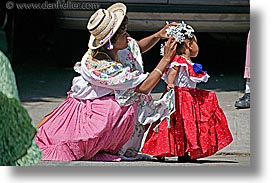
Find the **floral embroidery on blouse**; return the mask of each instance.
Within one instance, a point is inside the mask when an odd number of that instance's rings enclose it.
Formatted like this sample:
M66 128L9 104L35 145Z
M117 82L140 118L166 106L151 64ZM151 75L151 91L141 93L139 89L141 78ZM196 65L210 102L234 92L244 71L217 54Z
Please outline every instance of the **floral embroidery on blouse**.
M139 62L139 63L142 68L144 67L143 64L141 57L141 54L140 49L136 41L132 38L128 38L128 44L127 53L128 51L126 58L125 56L125 61L124 65L130 67L131 69L131 71L136 70L137 70L136 65L139 58L141 62Z
M136 87L148 76L148 73L144 74L143 63L139 46L136 40L128 37L128 47L120 52L118 61L108 60L99 60L93 57L93 53L89 48L86 59L81 62L75 63L74 70L82 75L84 79L90 83L90 84L95 85L102 87L106 87L112 89L116 99L120 105L130 105L137 102L142 105L146 105L147 101L150 101L149 97L145 94L135 92Z
M129 67L125 67L120 63L116 61L100 60L99 60L92 58L88 58L85 64L87 69L90 73L93 78L97 80L102 84L104 84L112 86L127 82L131 80L140 75L140 71L132 71L131 73L131 68Z
M128 40L127 56L123 58L125 58L124 66L125 66L130 68L130 72L133 72L138 71L136 65L139 65L143 72L143 61L142 61L140 49L135 39L129 37ZM124 91L123 95L116 95L116 99L119 103L121 105L130 105L134 103L138 103L139 105L144 106L152 99L151 95L148 95L140 93L135 92L135 87ZM115 91L115 93L122 92L120 91Z

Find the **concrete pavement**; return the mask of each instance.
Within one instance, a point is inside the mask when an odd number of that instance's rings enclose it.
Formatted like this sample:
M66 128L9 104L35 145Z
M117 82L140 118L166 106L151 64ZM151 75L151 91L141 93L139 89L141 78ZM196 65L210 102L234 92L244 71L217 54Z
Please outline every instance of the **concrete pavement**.
M168 158L165 163L144 161L128 162L91 162L87 161L65 162L42 162L38 165L45 166L250 166L250 109L243 109L239 110L234 108L234 102L243 95L242 91L243 85L243 80L241 75L231 74L220 74L211 77L209 83L199 86L203 88L216 91L220 106L222 107L228 120L229 126L233 135L234 140L229 146L221 150L215 155L211 157L201 159L198 163L176 163L175 158ZM37 125L42 118L61 103L66 98L66 93L69 89L71 84L71 79L76 75L71 68L42 67L23 67L19 66L14 69L16 75L20 96L22 103L29 113L32 118L35 125ZM163 89L163 83L161 83L154 89L153 97L158 99Z
M192 166L196 167L221 166L230 167L232 166L237 167L235 166L242 167L249 167L250 165L250 156L246 155L230 155L218 154L210 157L204 158L203 158L194 163L181 163L177 162L177 158L176 157L166 158L165 162L142 161L130 161L110 162L106 162L84 161L80 161L64 162L42 161L36 165L39 166L75 166L108 167L112 166L119 167L188 167Z

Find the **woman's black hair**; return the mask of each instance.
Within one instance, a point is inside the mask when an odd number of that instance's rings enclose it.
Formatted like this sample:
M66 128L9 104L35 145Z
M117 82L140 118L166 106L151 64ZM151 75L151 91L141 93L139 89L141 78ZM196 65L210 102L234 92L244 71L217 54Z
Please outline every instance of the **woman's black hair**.
M120 35L126 31L128 22L128 18L129 17L125 16L120 26L114 35L111 39L111 43L115 43Z

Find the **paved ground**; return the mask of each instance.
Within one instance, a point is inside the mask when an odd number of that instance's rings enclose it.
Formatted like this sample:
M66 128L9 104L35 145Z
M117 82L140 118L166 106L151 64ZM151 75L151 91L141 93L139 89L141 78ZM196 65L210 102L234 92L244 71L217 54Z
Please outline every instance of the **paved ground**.
M216 91L219 102L227 117L230 129L231 129L234 139L233 143L219 152L214 156L202 159L197 163L177 163L175 158L167 158L167 161L163 163L157 162L140 161L132 162L91 162L87 161L65 162L42 162L38 165L49 166L250 166L250 109L239 110L234 108L234 102L242 96L243 82L242 76L237 74L220 74L211 77L209 82L206 84L198 86L203 88ZM66 98L66 93L70 88L72 78L75 74L71 68L62 68L39 66L17 66L14 69L16 75L21 99L24 106L25 106L33 120L33 124L37 125L42 118L61 103ZM153 97L158 98L164 86L162 82L153 90Z
M161 167L159 166L168 167L182 167L189 166L187 167L193 166L197 167L198 166L202 167L209 166L234 166L249 167L250 165L250 156L245 154L241 155L227 155L221 154L223 155L217 155L205 158L203 158L194 163L195 162L189 163L181 163L177 162L177 158L173 157L174 158L166 158L165 162L142 161L135 161L107 162L102 162L84 161L64 162L60 162L44 161L38 164L37 166L87 166L96 167L94 166L103 167L108 167L112 166L119 167Z

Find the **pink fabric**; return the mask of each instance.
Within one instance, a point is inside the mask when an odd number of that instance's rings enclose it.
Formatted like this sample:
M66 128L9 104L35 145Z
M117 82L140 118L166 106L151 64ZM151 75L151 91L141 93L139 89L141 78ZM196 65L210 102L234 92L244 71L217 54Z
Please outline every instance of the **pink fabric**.
M120 159L117 155L118 150L128 141L134 129L134 120L136 108L136 104L121 107L115 100L113 96L108 96L93 100L80 100L69 97L58 107L48 115L51 116L39 127L37 135L35 137L35 141L42 151L44 155L42 160L68 161L77 160L87 160L110 161L119 161Z
M249 30L247 41L246 56L246 61L245 65L244 78L250 78L250 32Z

